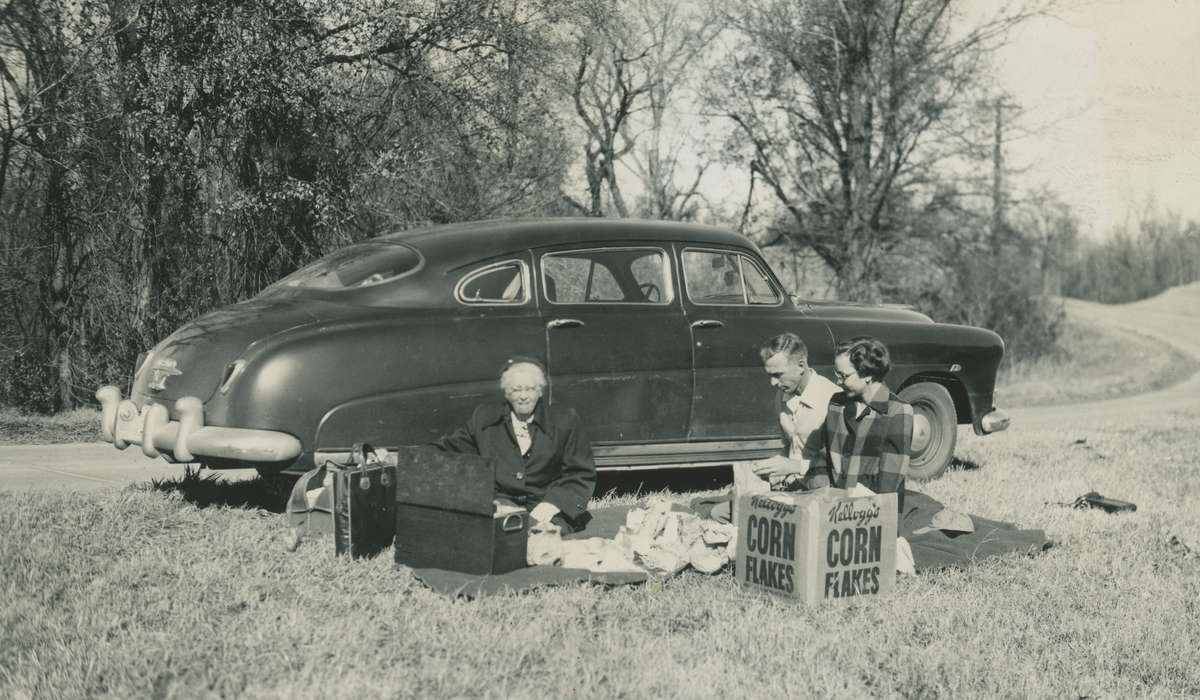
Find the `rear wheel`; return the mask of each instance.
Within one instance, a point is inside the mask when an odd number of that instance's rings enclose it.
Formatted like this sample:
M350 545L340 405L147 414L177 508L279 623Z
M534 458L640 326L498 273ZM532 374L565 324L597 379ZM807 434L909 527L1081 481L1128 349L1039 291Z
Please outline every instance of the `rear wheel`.
M912 405L914 413L914 422L912 454L908 472L909 477L921 481L937 478L946 470L952 460L957 436L957 414L952 398L944 386L931 382L923 382L907 387L898 393L900 397Z

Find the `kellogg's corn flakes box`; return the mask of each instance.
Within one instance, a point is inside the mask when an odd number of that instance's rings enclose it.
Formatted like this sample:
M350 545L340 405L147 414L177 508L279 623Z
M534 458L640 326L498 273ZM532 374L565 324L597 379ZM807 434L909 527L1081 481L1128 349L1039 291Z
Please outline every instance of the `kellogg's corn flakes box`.
M808 604L888 594L894 589L896 572L897 505L895 493L875 494L864 489L851 496L841 489L823 489L804 493L768 493L742 496L738 503L738 535L735 574L741 586L801 600Z

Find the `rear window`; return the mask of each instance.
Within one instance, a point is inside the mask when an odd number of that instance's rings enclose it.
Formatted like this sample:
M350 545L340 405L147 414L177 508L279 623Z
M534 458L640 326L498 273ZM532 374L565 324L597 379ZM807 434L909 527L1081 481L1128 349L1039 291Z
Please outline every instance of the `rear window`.
M370 286L391 280L416 270L421 265L420 253L406 244L391 242L369 241L342 248L299 270L268 287L265 291L300 288L307 289L341 290Z

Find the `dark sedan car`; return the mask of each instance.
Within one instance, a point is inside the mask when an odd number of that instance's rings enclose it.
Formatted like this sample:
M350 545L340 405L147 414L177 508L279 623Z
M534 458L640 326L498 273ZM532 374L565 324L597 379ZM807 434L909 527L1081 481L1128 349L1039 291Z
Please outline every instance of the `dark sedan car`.
M809 347L811 365L830 377L836 339L869 334L887 342L895 362L887 383L915 406L917 416L910 476L928 478L941 474L953 456L957 424L972 424L978 434L1004 429L1008 419L992 405L995 375L1004 350L1001 338L986 329L934 323L928 316L898 307L798 301L789 298L753 243L733 232L695 225L631 220L562 219L479 222L405 231L342 248L265 289L257 297L204 315L167 337L139 361L127 400L114 385L100 388L103 437L120 448L137 443L147 455L217 468L255 466L263 473L294 472L348 452L355 441L391 446L429 442L462 423L481 400L495 398L497 368L509 355L535 355L547 361L551 381L546 399L575 406L587 424L599 469L711 465L766 456L781 449L771 392L758 351L761 343L784 330L798 333Z

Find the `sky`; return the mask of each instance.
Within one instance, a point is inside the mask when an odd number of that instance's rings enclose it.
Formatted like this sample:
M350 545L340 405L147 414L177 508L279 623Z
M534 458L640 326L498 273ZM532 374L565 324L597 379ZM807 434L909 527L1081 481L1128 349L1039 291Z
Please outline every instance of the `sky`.
M1022 170L1019 182L1028 186L1044 184L1060 194L1080 218L1085 234L1100 239L1151 200L1161 212L1171 211L1200 222L1200 0L1061 0L1053 15L1032 19L1017 29L995 59L1000 86L1025 110L1023 118L1031 133L1009 143L1005 159ZM986 11L996 0L964 0L969 10Z

